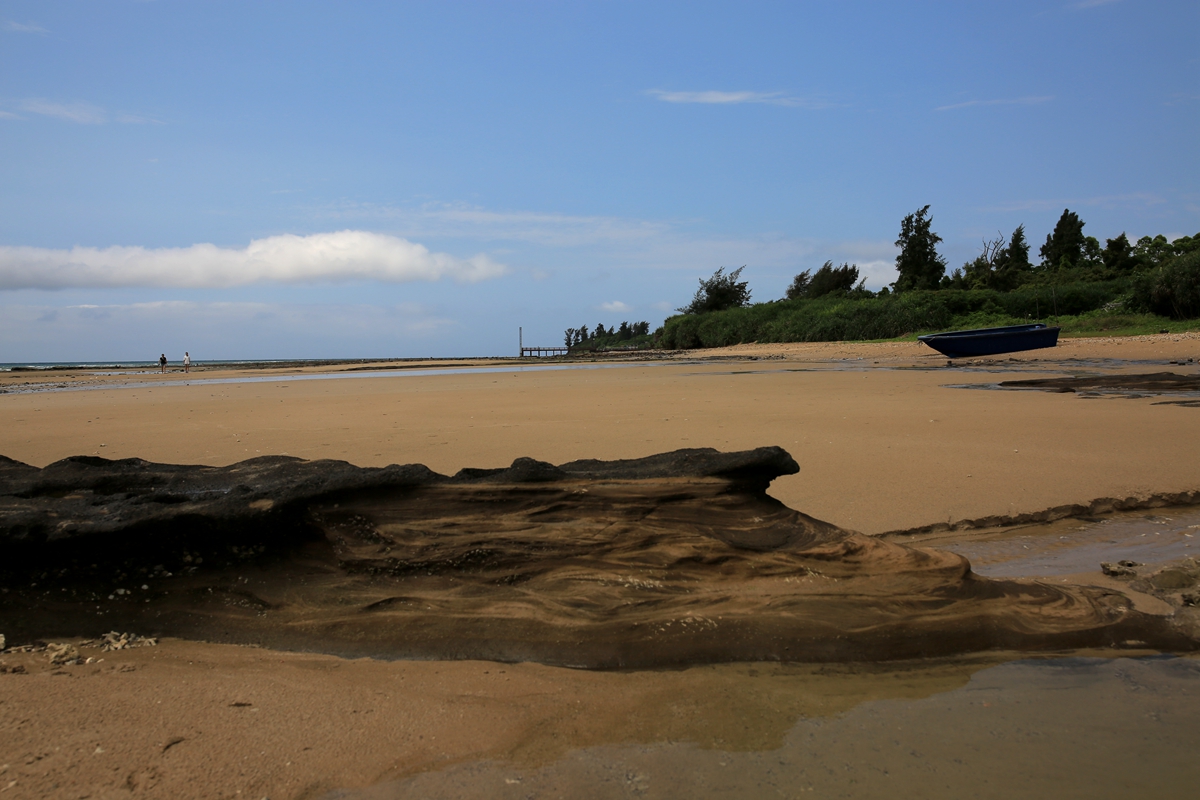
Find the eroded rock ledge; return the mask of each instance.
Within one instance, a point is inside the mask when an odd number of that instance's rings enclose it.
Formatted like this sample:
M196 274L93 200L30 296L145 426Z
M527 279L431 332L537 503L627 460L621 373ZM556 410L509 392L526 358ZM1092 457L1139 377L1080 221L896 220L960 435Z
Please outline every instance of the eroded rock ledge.
M799 471L794 459L779 447L735 453L687 449L629 461L578 461L560 465L519 458L510 468L440 475L420 465L361 468L343 462L264 457L221 468L75 457L39 469L6 459L0 461L0 626L12 644L35 637L92 636L111 629L356 655L410 658L478 658L600 668L669 666L705 662L763 660L828 661L912 658L1001 648L1027 650L1120 646L1127 642L1169 650L1194 650L1191 622L1137 613L1124 595L1111 589L982 579L960 555L919 549L849 532L786 507L765 493L772 479Z

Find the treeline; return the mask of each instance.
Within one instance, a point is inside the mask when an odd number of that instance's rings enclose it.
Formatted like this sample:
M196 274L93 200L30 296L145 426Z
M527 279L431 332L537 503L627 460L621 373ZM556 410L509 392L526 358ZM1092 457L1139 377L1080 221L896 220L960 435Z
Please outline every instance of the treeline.
M1023 224L1009 236L985 240L980 255L946 275L946 261L936 250L942 239L932 229L929 205L903 218L898 241L897 280L877 293L867 290L856 265L827 262L813 274L807 270L795 276L783 299L751 305L748 284L739 280L742 268L726 274L722 268L701 283L693 301L656 332L656 344L670 348L716 347L745 342L827 341L895 338L922 331L997 325L1049 318L1089 316L1088 329L1152 324L1152 318L1193 319L1200 317L1200 234L1168 241L1165 236L1143 237L1133 244L1124 233L1101 244L1083 233L1084 222L1067 208L1039 251L1039 262L1033 263Z
M1113 297L1120 294L1120 287L1111 283L1076 283L1062 286L1028 286L1006 293L989 290L914 291L859 297L829 294L815 299L761 303L703 315L678 315L667 320L659 333L659 346L672 349L727 346L747 342L843 341L889 339L927 331L976 328L1099 312L1110 314L1114 327L1125 323L1117 317L1127 313ZM1111 324L1097 319L1097 327Z
M650 333L649 323L645 321L630 323L623 320L620 325L607 328L600 322L591 330L585 325L575 328L569 328L564 331L564 339L566 346L572 350L597 350L615 348L626 348L649 345Z

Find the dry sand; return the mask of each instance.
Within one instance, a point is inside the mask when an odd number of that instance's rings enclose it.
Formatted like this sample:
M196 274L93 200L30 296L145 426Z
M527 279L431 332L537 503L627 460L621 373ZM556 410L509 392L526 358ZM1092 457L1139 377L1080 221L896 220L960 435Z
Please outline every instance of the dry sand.
M103 377L14 373L0 378L0 389L29 389L29 381L137 383L137 387L0 393L0 454L40 466L73 454L219 465L266 453L343 459L362 465L419 462L446 474L464 467L497 467L523 455L558 463L580 458L630 458L687 446L735 450L780 444L800 462L801 474L776 481L771 493L793 508L850 529L874 533L985 516L1030 513L1059 505L1200 489L1200 409L1156 404L1160 398L1086 398L1068 394L950 389L947 385L1103 371L1196 373L1200 339L1193 334L1118 340L1065 340L1058 349L947 369L946 360L915 344L753 345L610 369L439 375L233 383L203 381L246 374L196 370L181 387L182 374ZM772 750L800 717L836 714L869 699L926 697L964 683L981 662L919 665L887 671L846 666L824 681L815 668L739 665L669 672L595 673L479 662L377 662L172 641L157 647L111 653L83 650L101 663L52 668L41 653L4 654L5 667L24 666L27 674L0 673L0 797L315 797L332 788L369 785L479 758L510 759L534 769L583 746L684 741L717 751ZM927 768L897 775L899 793L920 793ZM587 784L565 779L531 795L580 794ZM623 793L592 796L636 796L646 792L630 777ZM1177 767L1173 778L1194 776L1194 768Z

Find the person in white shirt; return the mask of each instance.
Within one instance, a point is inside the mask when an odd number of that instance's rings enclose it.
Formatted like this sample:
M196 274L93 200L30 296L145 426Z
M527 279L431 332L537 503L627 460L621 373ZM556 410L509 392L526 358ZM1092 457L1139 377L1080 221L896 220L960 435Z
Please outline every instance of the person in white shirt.
M190 355L186 350L185 355L183 360L183 364L185 371L185 373L190 372L190 366L191 362Z

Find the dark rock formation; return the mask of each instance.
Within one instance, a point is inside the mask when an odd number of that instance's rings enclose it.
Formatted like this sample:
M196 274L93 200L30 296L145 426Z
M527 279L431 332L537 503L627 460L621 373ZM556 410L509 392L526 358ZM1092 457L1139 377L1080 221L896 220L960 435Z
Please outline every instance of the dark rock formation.
M846 531L788 508L765 493L772 478L799 471L794 459L778 447L735 453L691 449L626 461L576 461L559 466L520 458L509 468L440 475L420 465L359 468L343 462L264 457L221 468L75 457L40 469L0 459L0 628L14 644L37 637L93 636L110 629L386 657L521 659L592 668L641 667L738 660L880 660L960 653L992 648L1034 649L1117 645L1130 639L1167 649L1193 649L1195 640L1169 618L1140 615L1123 594L1100 588L981 579L960 555L908 547Z

